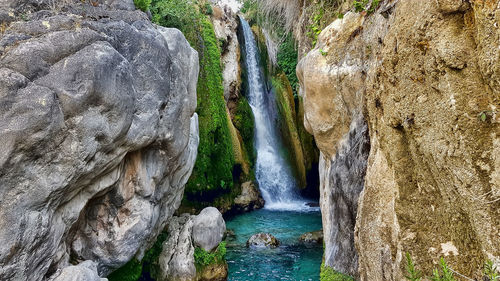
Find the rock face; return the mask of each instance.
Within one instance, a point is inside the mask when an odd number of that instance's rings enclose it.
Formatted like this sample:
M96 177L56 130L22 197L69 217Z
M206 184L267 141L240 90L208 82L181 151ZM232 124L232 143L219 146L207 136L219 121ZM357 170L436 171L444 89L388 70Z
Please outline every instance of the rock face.
M215 281L227 279L227 263L223 263L211 264L202 268L196 268L194 254L196 246L200 247L209 252L215 249L222 241L226 228L222 215L216 208L208 207L201 211L199 215L195 216L184 214L179 217L173 217L170 222L168 228L168 239L164 242L162 252L159 258L160 276L156 276L159 281L189 281L193 280L200 281Z
M168 227L168 232L169 238L163 245L163 249L159 258L160 272L159 280L195 280L196 276L196 272L194 256L194 247L192 241L193 218L188 214L184 214L179 217L173 217Z
M205 208L194 218L194 222L192 235L194 244L202 248L206 251L209 252L216 248L222 240L224 236L226 229L225 222L220 212L216 208L212 207Z
M321 230L318 231L310 232L304 234L299 237L299 241L306 244L322 244L323 242L323 231Z
M251 236L247 242L247 247L264 247L275 248L279 246L280 242L278 239L277 239L272 235L268 233L259 233Z
M249 181L242 184L241 188L242 190L240 195L234 199L235 206L234 207L236 211L240 211L247 212L253 210L262 208L264 206L265 202L260 193L258 189L257 189L252 181Z
M94 262L90 261L86 261L74 266L70 266L66 267L58 272L54 273L54 279L49 279L52 281L105 281L109 280L105 278L100 278L97 272L97 266Z
M28 4L34 1L3 2L0 8L12 18L0 40L0 140L3 144L0 152L0 280L40 280L69 265L88 260L95 261L100 276L105 276L135 256L140 259L180 204L185 184L191 172L197 152L198 140L198 126L195 112L198 56L178 30L158 27L150 23L145 14L139 11L117 10L110 7L130 7L129 2L98 3L96 7L77 2L60 1L56 10L36 11L50 6ZM83 265L62 270L62 276L82 272L80 276L91 276ZM30 10L25 21L14 21L20 8Z
M500 146L498 109L500 105L500 28L500 3L496 1L428 1L383 1L373 14L350 12L323 30L316 46L299 64L297 70L305 106L305 127L314 135L321 152L320 176L321 182L321 202L325 240L325 264L340 271L359 276L361 280L403 280L404 265L403 254L408 251L422 270L429 273L441 256L445 256L451 268L473 278L479 278L483 262L489 259L500 265L500 228L496 222L500 220ZM359 266L352 265L353 253L343 249L353 248L355 243ZM369 141L363 136L364 126L368 129ZM356 145L355 139L365 144Z

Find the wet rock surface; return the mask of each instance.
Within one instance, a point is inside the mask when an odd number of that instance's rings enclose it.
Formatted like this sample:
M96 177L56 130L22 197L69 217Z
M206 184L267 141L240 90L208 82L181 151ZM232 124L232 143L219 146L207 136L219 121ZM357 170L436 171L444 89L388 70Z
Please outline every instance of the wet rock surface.
M265 202L261 195L259 191L253 182L249 181L242 184L241 188L242 190L239 196L235 198L234 203L234 209L238 212L246 212L264 207Z
M275 248L279 246L280 245L280 241L273 236L272 234L266 233L257 233L259 234L255 234L250 237L246 244L247 246L253 248L253 247L258 248Z
M322 244L323 242L323 232L322 230L318 230L318 231L309 232L304 234L299 237L299 241L302 243L307 244Z

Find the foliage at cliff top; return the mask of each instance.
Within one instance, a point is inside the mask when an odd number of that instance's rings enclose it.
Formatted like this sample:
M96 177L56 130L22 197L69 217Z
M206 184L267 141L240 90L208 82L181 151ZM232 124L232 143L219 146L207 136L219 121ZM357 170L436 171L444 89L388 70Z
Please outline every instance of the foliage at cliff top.
M204 1L172 0L154 0L151 7L154 21L163 26L178 28L182 31L190 43L199 52L200 68L197 90L198 102L197 112L199 117L199 130L200 142L198 150L198 155L193 172L186 187L186 191L190 193L203 193L204 191L223 190L229 189L233 183L232 173L235 160L231 149L232 145L224 99L223 94L222 71L220 58L221 54L212 23L204 13L210 13L211 9L207 8L208 3Z

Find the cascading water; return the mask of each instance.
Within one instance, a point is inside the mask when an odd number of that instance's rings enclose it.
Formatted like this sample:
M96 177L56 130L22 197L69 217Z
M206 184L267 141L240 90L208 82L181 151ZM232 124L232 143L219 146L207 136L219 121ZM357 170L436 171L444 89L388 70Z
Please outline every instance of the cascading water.
M265 207L269 209L290 210L298 210L306 207L305 201L301 200L296 191L297 186L290 169L285 160L280 154L281 142L276 131L270 109L270 99L263 82L264 78L259 62L258 51L257 44L252 31L247 21L241 18L242 27L245 41L244 48L249 91L248 96L249 102L255 118L255 135L254 144L257 152L256 165L256 178L263 196L266 202Z

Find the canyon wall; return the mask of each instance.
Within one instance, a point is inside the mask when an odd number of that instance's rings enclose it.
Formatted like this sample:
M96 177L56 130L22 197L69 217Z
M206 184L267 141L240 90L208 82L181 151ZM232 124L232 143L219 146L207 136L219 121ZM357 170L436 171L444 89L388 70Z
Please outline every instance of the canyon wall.
M444 257L452 269L473 278L480 278L483 264L488 259L500 265L500 131L498 111L500 103L500 3L496 1L437 0L433 1L394 0L382 2L375 7L366 6L360 13L352 9L323 30L315 47L300 62L297 68L305 110L304 122L307 130L313 134L321 153L320 177L321 181L321 200L325 237L325 264L339 271L357 276L362 280L402 280L405 267L404 253L410 253L417 265L429 274L436 265L440 257ZM360 138L370 153L363 153L358 149L346 149L366 121L370 141ZM348 263L357 260L359 267ZM342 172L341 166L347 166L347 172ZM360 177L363 183L350 179Z
M179 205L197 154L198 140L198 119L195 113L198 70L198 54L190 46L180 31L152 25L146 14L135 9L133 1L96 1L92 5L78 1L4 1L0 3L2 33L0 39L0 217L0 280L41 280L52 276L60 280L99 280L97 274L105 276L135 257L139 259L152 244Z

